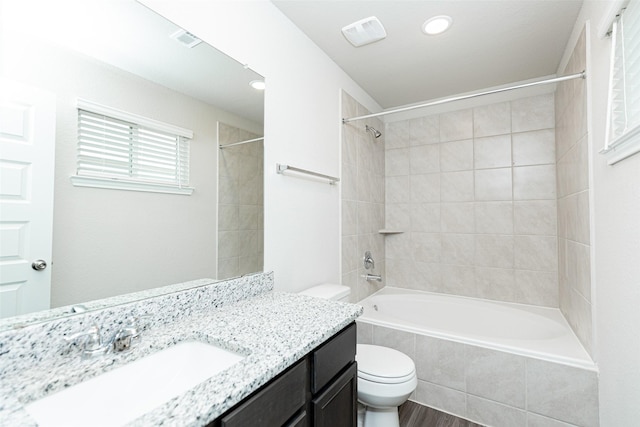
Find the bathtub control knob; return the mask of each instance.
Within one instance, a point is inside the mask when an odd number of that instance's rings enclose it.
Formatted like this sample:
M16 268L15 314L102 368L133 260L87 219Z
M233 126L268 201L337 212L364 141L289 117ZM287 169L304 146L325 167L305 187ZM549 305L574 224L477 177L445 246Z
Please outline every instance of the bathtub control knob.
M373 259L370 251L366 251L364 255L364 267L366 270L373 269L374 267L374 261Z

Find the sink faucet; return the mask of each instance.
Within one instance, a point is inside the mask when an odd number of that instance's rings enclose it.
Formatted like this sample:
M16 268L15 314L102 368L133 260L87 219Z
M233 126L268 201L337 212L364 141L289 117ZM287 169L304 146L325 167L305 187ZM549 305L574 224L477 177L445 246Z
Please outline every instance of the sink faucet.
M114 353L130 350L136 342L140 341L140 328L138 325L139 317L132 320L128 320L125 326L114 333L112 337L107 341L103 341L98 327L95 323L85 331L80 332L64 338L67 342L81 345L83 358L89 358L106 354L113 351Z

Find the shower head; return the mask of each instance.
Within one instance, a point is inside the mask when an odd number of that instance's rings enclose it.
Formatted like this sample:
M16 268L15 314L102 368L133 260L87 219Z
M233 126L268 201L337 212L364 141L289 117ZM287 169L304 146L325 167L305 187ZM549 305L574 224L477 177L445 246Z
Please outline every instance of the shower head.
M368 125L365 126L366 131L371 132L372 134L375 138L379 138L382 134L381 132L372 127Z

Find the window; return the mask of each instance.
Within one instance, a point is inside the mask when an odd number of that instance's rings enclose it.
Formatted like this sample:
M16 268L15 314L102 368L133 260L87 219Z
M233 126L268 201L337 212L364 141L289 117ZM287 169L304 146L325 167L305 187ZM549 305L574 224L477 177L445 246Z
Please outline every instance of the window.
M192 137L191 131L107 107L80 100L78 104L78 124L77 175L71 178L74 185L104 188L184 194L191 194L193 190L189 185L189 141Z
M608 163L612 165L640 151L640 0L631 0L616 16L611 27L612 52L611 61L611 70L609 90L609 105L605 148L601 151L608 154Z

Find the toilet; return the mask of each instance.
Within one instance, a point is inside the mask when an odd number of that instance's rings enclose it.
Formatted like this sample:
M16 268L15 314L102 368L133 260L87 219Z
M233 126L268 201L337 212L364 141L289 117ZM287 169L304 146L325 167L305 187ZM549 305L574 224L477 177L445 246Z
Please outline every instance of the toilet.
M364 415L358 410L358 426L371 427L399 427L398 406L404 403L416 388L417 384L417 377L413 360L402 352L389 348L375 345L357 344L356 353L356 360L358 364L357 382L358 392L358 401L365 406ZM300 294L347 302L349 298L350 287L334 284L322 284L300 292Z

